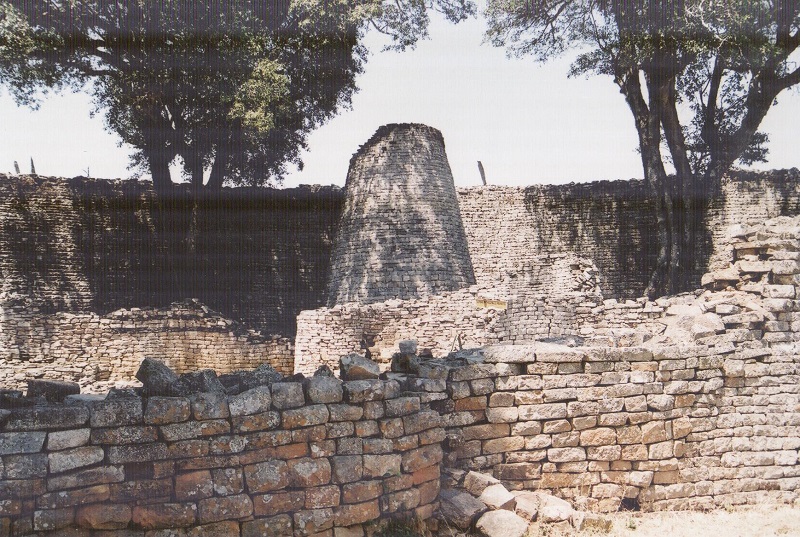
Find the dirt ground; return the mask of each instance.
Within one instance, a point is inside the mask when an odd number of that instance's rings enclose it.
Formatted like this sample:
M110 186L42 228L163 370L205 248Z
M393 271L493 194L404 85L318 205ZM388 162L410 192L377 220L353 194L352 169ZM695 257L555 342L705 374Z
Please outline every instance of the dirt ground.
M550 526L544 525L531 527L528 537L554 537L569 536L584 537L604 535L613 537L800 537L800 507L768 505L715 511L707 513L693 512L619 513L611 516L615 525L610 533L578 532L567 527Z

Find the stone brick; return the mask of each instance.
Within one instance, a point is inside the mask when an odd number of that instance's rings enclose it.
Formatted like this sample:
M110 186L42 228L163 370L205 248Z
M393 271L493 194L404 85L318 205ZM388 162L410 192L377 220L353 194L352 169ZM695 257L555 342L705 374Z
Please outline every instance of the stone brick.
M91 411L90 424L93 427L109 427L125 425L135 425L143 422L143 407L142 400L136 396L116 399L107 399L100 401L93 402L88 405Z
M499 464L494 467L494 471L497 478L506 481L519 481L535 479L541 475L542 464L535 462L521 462L519 463L513 463Z
M491 423L512 423L518 420L518 407L493 407L486 409L486 414L487 420Z
M245 466L244 471L245 480L249 492L254 493L267 492L284 488L289 485L289 467L287 462L279 460L271 460L256 464Z
M339 422L340 421L355 421L359 420L363 417L364 411L362 407L360 406L344 404L327 404L331 421Z
M381 507L384 512L391 513L410 511L419 505L419 489L411 488L387 494L381 498Z
M123 444L156 442L158 439L158 431L156 427L152 426L121 426L123 427L101 428L91 430L91 440L92 444L118 445ZM49 445L53 433L49 433L48 444Z
M118 503L130 502L136 500L152 500L154 498L162 498L171 496L173 491L172 479L168 477L161 479L144 479L132 480L129 478L123 482L110 484L111 500Z
M339 484L348 483L360 480L363 474L362 456L358 455L353 456L337 456L332 458L332 481Z
M281 416L279 412L275 411L268 411L260 413L234 417L231 418L232 428L233 432L244 433L262 431L274 429L280 426L281 422Z
M312 403L337 403L342 401L343 397L343 393L342 382L338 379L332 377L320 376L316 376L305 380L304 385L307 398Z
M442 460L443 456L442 447L438 444L431 444L426 446L411 450L401 455L401 467L404 472L414 472L422 468L436 464Z
M59 473L95 464L100 462L104 459L105 454L102 448L94 446L85 446L83 447L73 448L52 453L48 455L48 465L51 473Z
M469 494L462 492L450 490L442 490L440 511L445 519L462 530L466 530L471 527L473 523L482 513L486 511L486 506L481 502Z
M305 505L305 509L316 509L330 507L334 507L339 505L341 495L339 487L334 485L317 487L306 490Z
M198 502L198 522L205 523L236 519L244 519L253 515L253 504L249 496L245 494L223 497L216 497L203 499Z
M333 510L329 508L321 509L309 510L297 512L293 515L295 531L295 535L306 536L313 535L332 528L334 523L334 515Z
M48 455L43 453L35 454L9 455L4 457L5 475L6 479L27 479L40 477L44 477L47 473Z
M133 508L132 519L133 523L147 530L156 529L178 528L190 526L195 523L197 507L194 503L159 503L161 504L143 505L139 505Z
M168 424L160 426L160 430L161 434L165 440L171 442L207 436L230 433L230 424L227 420L217 419L218 420L196 421L189 421L181 423Z
M41 510L36 510L33 514L33 529L39 531L53 531L68 527L74 523L74 508L63 508L65 509Z
M377 520L380 515L378 500L374 500L357 504L340 506L334 510L335 522L336 526L351 526ZM390 512L392 512L391 507L396 507L390 503Z
M305 399L303 391L302 384L291 382L283 382L272 384L272 403L275 408L281 410L290 409L300 407L305 404Z
M111 494L109 485L108 484L90 486L74 490L51 492L43 494L36 499L36 507L43 509L55 509L64 508L105 501L109 499Z
M78 526L95 530L116 530L126 528L132 517L132 511L130 506L122 504L93 504L80 506L77 510L75 517L75 522Z
M101 467L88 469L64 475L51 477L48 480L48 490L62 490L103 484L120 482L124 480L124 471L122 466L103 466Z
M225 496L242 493L244 489L244 476L242 468L222 468L211 470L214 494L221 496Z
M462 428L463 437L465 441L477 439L481 440L495 438L505 437L509 435L510 429L510 425L503 423L496 424L476 425Z
M400 454L389 454L385 455L363 455L363 478L374 478L400 474L402 458Z
M90 433L90 428L82 428L80 429L75 429L59 431L51 431L47 433L47 451L54 451L83 446L89 443Z
M305 458L288 460L289 480L290 486L297 487L311 487L323 485L330 483L331 479L331 467L329 461L325 458L317 459Z
M175 496L178 501L186 501L202 499L213 496L214 492L214 488L210 470L201 470L180 474L175 477Z
M166 444L162 443L149 443L147 444L137 444L113 446L108 447L108 461L112 464L146 462L168 458L168 450Z
M282 413L282 427L289 429L301 427L307 427L327 423L330 415L327 406L323 404L318 404L296 409L284 410Z
M238 522L234 521L220 521L193 527L186 532L186 537L209 537L226 536L239 537L240 533L240 527Z
M234 417L244 416L266 412L270 410L270 406L275 402L275 384L270 391L270 386L260 385L236 395L229 396L227 401L230 415ZM302 389L300 389L300 394L302 398Z
M5 431L40 431L49 429L76 428L85 426L89 420L89 410L83 406L47 405L47 406L13 409L5 424Z
M482 444L482 450L483 454L504 453L525 449L525 438L517 436L486 440Z
M145 423L155 425L159 425L182 422L188 420L191 415L191 410L190 403L186 398L153 396L148 398L144 418Z
M349 504L357 503L377 498L383 493L383 487L382 482L378 480L372 481L359 481L342 485L342 502Z
M18 454L27 453L35 453L42 450L47 433L43 432L12 432L10 433L0 433L0 455Z
M403 397L386 401L385 406L385 415L389 417L400 417L420 411L420 402L419 397Z
M608 445L616 443L617 437L614 429L606 428L599 428L582 431L580 434L580 445L585 446L597 446Z
M282 513L289 513L303 509L305 502L305 491L287 491L285 492L277 492L272 494L258 495L253 495L254 513L257 516L271 516Z
M292 534L293 526L293 522L291 516L284 514L269 518L243 522L241 528L241 533L242 537L281 537Z
M572 447L570 448L552 448L547 450L547 454L549 462L569 462L586 460L586 454L583 448Z
M520 421L537 420L547 420L567 417L567 409L565 403L549 403L551 404L527 405L523 405L519 406L519 417Z
M207 420L227 418L230 416L228 401L225 394L217 392L202 392L192 396L191 400L192 414L196 420Z

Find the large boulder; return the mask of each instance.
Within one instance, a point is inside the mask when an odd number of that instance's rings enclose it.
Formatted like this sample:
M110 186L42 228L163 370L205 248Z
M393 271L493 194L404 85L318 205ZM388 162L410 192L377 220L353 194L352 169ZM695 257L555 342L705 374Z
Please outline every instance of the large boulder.
M342 380L364 380L377 379L380 374L380 369L377 363L373 361L356 354L350 354L340 359L340 376Z
M440 511L445 520L463 530L469 529L478 516L487 511L486 505L467 493L450 489L443 489L440 494Z
M513 511L516 503L515 497L502 484L498 483L499 484L488 485L483 491L478 499L484 503L488 507L493 510L509 510Z
M180 377L165 364L158 360L151 358L146 358L141 362L140 367L135 376L143 385L143 393L148 396L168 396L172 395L171 385Z
M560 498L544 493L537 493L539 497L539 508L538 517L539 521L548 523L561 522L570 520L574 512L572 506L566 501Z
M187 396L198 393L204 393L208 392L215 393L225 393L225 388L218 379L215 371L209 369L205 370L181 374L179 378L169 386L173 396Z
M496 510L488 512L481 516L476 524L476 528L480 535L487 537L523 537L526 533L529 525L528 521L510 511L504 510Z
M80 393L80 387L78 383L56 380L32 379L27 381L27 398L43 397L49 402L62 402L66 396Z

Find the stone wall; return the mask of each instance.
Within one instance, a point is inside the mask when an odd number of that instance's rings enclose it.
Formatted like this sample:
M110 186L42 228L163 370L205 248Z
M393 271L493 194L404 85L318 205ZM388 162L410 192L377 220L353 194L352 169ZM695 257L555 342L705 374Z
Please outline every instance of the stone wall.
M573 254L592 261L597 267L600 290L605 298L634 299L642 295L657 260L658 247L653 199L642 180L629 180L560 185L537 185L526 187L487 186L458 189L459 203L478 284L484 286L512 278L527 279L534 291L551 293L559 287L552 284L563 272L563 267L553 267L546 257L555 254ZM722 196L709 212L706 222L708 233L697 247L695 278L686 288L699 286L700 278L717 258L717 242L723 239L728 225L743 222L762 222L767 218L800 214L800 171L793 169L766 173L734 172L722 180Z
M439 130L419 124L384 125L358 151L351 160L345 190L346 196L332 257L328 288L328 306L353 302L369 303L393 299L409 299L433 295L468 287L475 283L452 175L445 151L444 141Z
M393 518L429 519L437 505L444 433L437 413L426 409L425 394L401 394L398 381L367 380L343 382L329 377L316 377L304 384L289 381L255 388L235 396L209 392L186 397L134 397L68 396L65 403L0 411L0 535L99 535L154 537L167 534L244 536L285 535L332 535L332 528L348 528L347 535L363 535L362 525Z
M270 334L294 335L294 317L300 310L323 306L332 241L341 210L342 192L338 187L305 187L283 190L248 188L224 189L219 201L203 200L200 209L200 229L195 252L186 248L192 204L187 186L176 186L174 196L158 205L148 182L0 176L0 302L24 300L43 313L62 311L107 313L124 307L167 306L173 301L194 297L230 318L246 321L250 326Z
M226 372L242 369L252 369L263 363L269 364L281 373L293 373L294 349L292 340L281 336L264 336L222 316L197 301L185 301L164 309L138 308L116 311L104 316L89 312L45 314L34 312L30 304L4 305L0 310L3 329L0 333L0 348L8 350L0 357L0 388L23 388L29 379L40 378L78 382L85 391L106 391L109 386L132 381L140 362L147 357L158 357L180 372L208 369Z

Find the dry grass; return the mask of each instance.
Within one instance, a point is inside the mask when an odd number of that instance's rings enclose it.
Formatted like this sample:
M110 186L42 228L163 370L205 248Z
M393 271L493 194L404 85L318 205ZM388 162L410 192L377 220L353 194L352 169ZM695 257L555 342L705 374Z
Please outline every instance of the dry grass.
M783 505L779 506L770 505L745 508L723 509L707 513L693 512L621 513L611 515L615 525L610 533L577 532L565 526L534 526L529 533L529 537L554 537L569 536L584 537L604 535L613 537L800 537L800 508Z

